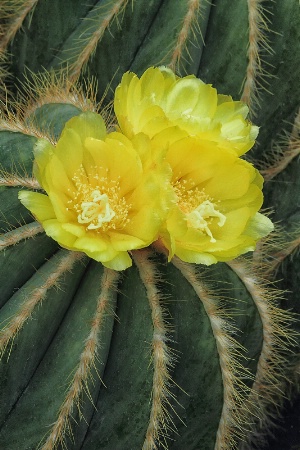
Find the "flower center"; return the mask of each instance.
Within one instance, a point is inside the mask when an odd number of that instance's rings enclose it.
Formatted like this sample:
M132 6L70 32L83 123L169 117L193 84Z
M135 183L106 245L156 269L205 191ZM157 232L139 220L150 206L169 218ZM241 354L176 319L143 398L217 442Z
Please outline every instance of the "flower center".
M210 227L214 218L218 218L219 220L217 224L220 227L224 226L227 217L224 215L217 209L215 204L211 198L205 193L204 189L200 190L199 188L188 188L188 184L186 180L178 180L173 185L177 198L177 204L181 211L185 214L185 218L189 227L199 230L207 234L210 238L210 242L217 242L210 229Z
M71 198L68 202L71 208L77 215L78 223L86 225L87 230L92 230L98 233L112 229L116 229L120 230L124 228L129 221L128 214L131 206L127 203L125 198L120 195L120 185L119 180L110 180L109 177L100 177L98 173L97 167L93 167L94 175L89 177L82 166L76 172L72 180L75 186L75 190L69 194Z
M221 213L217 210L215 208L214 204L209 200L205 200L196 208L188 214L186 216L187 221L189 226L200 230L205 232L210 238L210 242L216 242L216 240L213 236L211 231L209 225L211 218L215 217L219 218L218 225L220 228L224 225L226 220L226 216Z
M92 201L85 201L81 203L81 207L82 211L78 216L78 222L84 224L89 223L86 229L97 229L102 227L103 223L107 223L111 221L116 214L110 206L109 201L107 194L101 194L99 190L97 189L91 192Z

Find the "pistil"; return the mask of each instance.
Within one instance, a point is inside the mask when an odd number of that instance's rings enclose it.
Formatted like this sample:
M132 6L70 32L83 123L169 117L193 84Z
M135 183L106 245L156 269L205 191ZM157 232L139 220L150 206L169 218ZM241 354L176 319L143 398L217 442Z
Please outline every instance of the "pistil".
M81 207L82 211L78 216L78 222L84 224L90 223L89 224L86 229L97 229L102 227L103 223L107 223L111 221L114 216L116 215L114 210L110 207L109 200L107 194L101 194L99 190L96 189L91 193L92 201L85 201L81 203Z
M216 205L203 188L201 190L197 187L188 188L188 182L185 180L179 180L173 185L177 198L177 204L180 210L185 214L185 218L189 227L196 229L205 233L210 237L210 242L214 243L216 240L213 235L210 227L214 218L218 218L219 220L217 224L220 227L224 226L227 217L219 211Z

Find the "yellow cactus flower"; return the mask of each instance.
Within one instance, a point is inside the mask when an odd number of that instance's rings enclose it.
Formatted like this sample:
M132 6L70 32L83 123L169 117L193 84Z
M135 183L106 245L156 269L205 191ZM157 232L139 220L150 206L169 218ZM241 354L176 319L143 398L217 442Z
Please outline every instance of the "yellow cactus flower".
M169 167L163 160L164 155L160 152L153 153L149 138L143 135L138 135L131 141L121 134L116 132L106 135L105 125L100 115L88 112L75 117L68 121L56 146L43 139L39 140L35 149L35 158L34 173L47 195L35 192L19 191L19 198L23 205L28 208L44 228L46 233L63 247L71 250L82 251L92 258L103 263L107 267L117 270L123 270L132 264L128 251L147 246L157 239L159 229L166 217L173 193L169 186L171 173Z
M263 199L262 190L263 179L256 169L249 163L241 159L235 154L213 142L204 141L198 138L188 137L171 143L166 158L172 168L173 174L171 181L176 198L176 205L170 212L161 234L161 240L169 252L169 260L175 254L184 261L208 265L221 261L229 260L249 251L254 251L257 240L273 231L272 222L265 216L258 212L262 204Z
M152 67L144 72L140 79L132 71L124 74L120 84L116 89L114 105L115 111L121 131L130 138L135 134L142 132L152 137L166 128L177 126L182 130L183 134L198 137L204 140L222 143L222 146L234 151L239 155L244 154L253 146L258 133L258 127L254 126L246 119L248 108L245 104L239 101L233 101L230 96L217 94L216 89L192 75L181 78L177 77L170 69L164 67L156 68Z

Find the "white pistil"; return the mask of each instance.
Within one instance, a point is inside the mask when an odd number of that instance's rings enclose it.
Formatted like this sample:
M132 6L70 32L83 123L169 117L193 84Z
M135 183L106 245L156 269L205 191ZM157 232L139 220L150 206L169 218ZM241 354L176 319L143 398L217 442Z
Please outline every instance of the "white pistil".
M95 189L91 194L92 201L86 201L81 203L81 208L82 212L78 216L78 222L83 224L90 223L86 229L97 229L101 227L105 223L110 222L115 215L115 211L111 208L109 204L109 200L107 194L101 194L99 190Z
M216 242L216 240L213 236L211 230L210 230L208 221L205 219L209 219L215 217L219 218L218 225L220 228L224 225L226 220L226 216L221 213L217 210L216 210L214 205L210 200L205 200L196 208L192 211L186 215L186 218L190 227L203 231L210 237L210 242Z

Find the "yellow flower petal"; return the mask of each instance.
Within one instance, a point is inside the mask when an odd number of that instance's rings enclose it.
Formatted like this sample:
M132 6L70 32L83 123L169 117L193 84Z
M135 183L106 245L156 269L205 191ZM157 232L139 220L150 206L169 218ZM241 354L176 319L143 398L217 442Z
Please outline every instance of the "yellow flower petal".
M63 247L67 249L72 250L74 249L74 244L76 240L76 238L74 235L63 229L62 224L56 219L50 219L52 220L47 220L42 222L43 227L47 235L56 241Z
M36 165L41 186L46 190L48 196L33 193L21 192L20 199L27 208L33 212L42 224L47 234L57 241L61 246L71 250L82 251L92 258L116 270L123 270L132 264L128 251L147 246L157 239L160 228L168 213L173 197L173 191L170 184L171 174L170 168L164 158L166 151L153 144L147 136L139 135L131 141L125 136L117 132L105 135L102 118L92 113L85 113L70 120L66 125L56 146L52 146L42 141L37 147L36 153L37 157Z
M98 114L88 111L81 114L70 119L66 124L61 137L63 137L64 133L71 130L75 132L80 138L83 145L86 138L91 137L97 139L104 139L106 135L106 128L105 123L102 117Z
M179 248L176 252L176 255L181 259L186 262L200 264L209 265L214 264L218 262L217 258L211 254L206 253L192 252L183 248Z
M123 77L120 84L116 89L114 105L115 111L121 131L130 138L141 131L152 138L167 128L177 126L189 134L210 141L217 142L239 155L243 154L252 147L258 132L258 128L252 125L246 118L248 111L248 107L240 102L233 101L231 97L217 94L216 89L193 76L189 76L181 78L176 76L169 68L148 68L140 79L133 73L126 73Z
M59 140L55 150L55 155L60 161L65 173L70 180L74 174L79 168L83 161L83 146L79 135L74 129L70 128L63 131L61 138ZM55 161L55 166L57 166L57 161Z
M45 167L46 167L52 155L55 148L50 142L45 139L39 139L36 143L34 149L34 160L33 173L41 186L43 182L43 186L46 191L48 190L48 186L44 178Z
M270 219L267 217L260 213L256 213L248 222L246 231L249 236L253 237L253 239L257 240L268 235L268 234L274 230L274 226Z
M124 136L119 133L112 133L105 141L95 140L97 139L87 138L85 142L85 147L93 157L94 161L98 161L98 166L102 168L101 176L106 176L113 180L117 180L120 176L124 181L121 186L122 191L121 195L125 195L129 191L133 190L139 180L142 173L142 166L139 156L132 146L131 142Z
M172 90L170 90L164 109L168 117L172 117L176 118L181 115L184 118L189 118L195 114L200 118L213 116L217 105L217 98L216 91L209 88L208 90L204 89L205 85L196 78L184 78L177 81ZM200 95L201 97L201 103L197 100Z
M74 223L62 223L61 225L63 229L64 230L68 232L77 237L83 237L85 234L85 229L83 226L77 225Z
M108 268L113 270L120 271L127 269L127 268L132 266L132 261L127 252L120 252L116 257L108 261L104 262L103 263L104 266Z
M116 251L126 251L130 249L136 249L145 247L145 241L142 240L135 236L128 235L124 233L120 233L112 231L109 234L111 241L113 246Z
M262 184L262 178L251 164L241 159L235 154L222 147L217 143L204 141L193 137L187 137L172 143L169 147L166 157L173 171L172 185L176 198L176 206L172 209L162 227L160 235L162 241L169 251L169 259L175 254L187 262L210 264L220 261L226 261L255 248L256 241L267 234L272 230L272 225L269 219L258 213L262 203L263 198L261 190Z
M42 179L42 185L44 188L44 179L47 185L47 193L53 190L62 193L67 196L69 195L69 192L73 190L74 186L69 177L67 172L68 168L64 166L58 157L54 153L50 159L45 169L43 178Z
M250 209L246 206L243 208L239 208L232 211L226 213L226 220L223 226L219 227L216 222L212 228L211 226L213 235L216 240L221 239L225 241L228 240L233 240L240 236L244 231L250 218Z
M109 244L109 243L108 239L99 238L96 234L96 233L91 234L90 236L85 233L85 235L76 239L75 245L76 249L80 250L84 252L89 255L91 255L94 253L99 253L106 252L108 248ZM115 255L116 253L113 249L111 254Z
M40 193L25 191L21 190L18 194L18 198L24 206L30 210L37 220L41 222L51 219L55 217L55 213L52 205L49 199L46 195Z
M69 198L62 192L51 190L53 191L50 190L49 194L49 198L51 202L53 209L55 213L55 217L62 223L67 222L71 222L76 219L76 215L73 210L69 208L68 204Z

